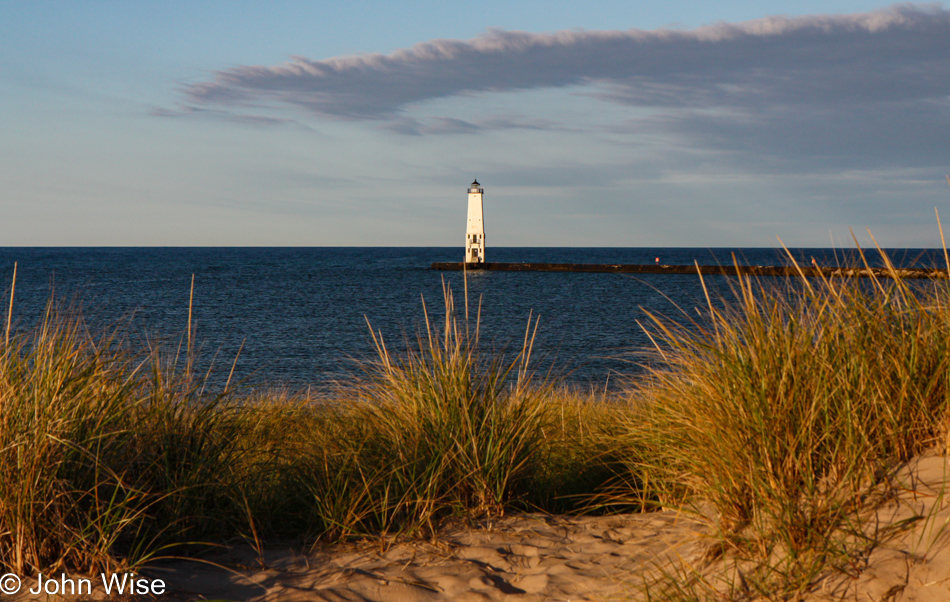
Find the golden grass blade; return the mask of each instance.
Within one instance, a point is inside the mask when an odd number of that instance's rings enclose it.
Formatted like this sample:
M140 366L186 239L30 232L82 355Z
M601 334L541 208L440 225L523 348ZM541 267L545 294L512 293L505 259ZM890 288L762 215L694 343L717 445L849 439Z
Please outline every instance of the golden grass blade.
M886 293L880 281L871 268L864 251L861 247L852 229L848 228L863 264L868 273L870 279L881 294L886 296Z
M745 306L748 313L756 313L757 302L753 293L751 275L743 275L738 268L739 264L734 252L732 255L733 264L737 269L737 277Z
M887 254L883 250L877 241L870 229L868 227L867 231L875 247L884 260L886 268L893 278L897 280L897 272L895 267Z
M474 345L477 349L480 336L480 329L481 321L482 305L483 297L481 294L478 301L475 330Z
M421 295L421 299L423 310L424 322L426 326L427 340L428 346L431 351L435 349L435 342L433 338L430 320L428 313L427 308L425 301L424 296Z
M710 298L709 292L704 280L701 269L699 267L698 262L694 259L694 263L699 278L710 313L710 319L712 322L717 342L720 339L718 323L718 319L716 317L716 312ZM640 329L643 329L642 324ZM656 345L655 340L653 345Z
M814 294L814 290L804 273L802 269L782 240L777 236L778 241L798 273L802 281L806 286L810 293Z
M466 328L469 322L469 299L468 294L467 271L467 263L463 262L463 282L464 290L465 310L465 314Z
M229 389L229 388L236 366L246 340L247 338L243 339L241 344L232 364L224 389L226 393Z
M17 267L17 263L15 261L12 280L10 297L8 313L5 332L5 347L9 347L9 341L12 319L14 296L16 280Z
M531 325L532 317L531 312L529 312L528 322L522 349L521 353L522 357L521 366L519 373L519 382L527 373L528 367L540 320L538 315L534 321L533 330Z
M948 274L948 278L950 278L950 255L948 255L948 251L941 222L939 216L939 212L935 206L935 214L937 221L939 231L940 235L942 248L945 259L945 264ZM948 184L950 184L950 178L948 178Z
M364 313L364 319L370 332L372 340L378 356L382 363L387 373L391 373L393 368L390 361L390 356L383 340L382 333L377 334L368 317Z
M664 361L668 363L669 359L661 347L649 331L639 320L635 320L637 324L650 340L654 347L658 352Z
M186 351L187 355L186 362L186 375L190 378L192 371L192 365L194 360L193 347L193 328L192 321L194 284L195 278L194 272L191 277L188 311L187 334L187 344Z
M443 277L442 284L445 309L444 328L443 335L444 339L443 344L447 350L450 346L450 342L452 335L452 331L453 301L451 291L451 287L447 284Z

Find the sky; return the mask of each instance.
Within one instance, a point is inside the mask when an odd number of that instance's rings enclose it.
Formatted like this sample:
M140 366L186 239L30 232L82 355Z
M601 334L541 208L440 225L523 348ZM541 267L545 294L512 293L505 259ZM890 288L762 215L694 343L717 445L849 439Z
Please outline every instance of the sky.
M651 3L622 0L470 1L113 1L81 2L0 0L0 246L452 246L464 244L467 186L476 177L485 189L486 242L491 246L746 247L844 247L871 244L867 230L885 247L940 247L935 208L950 220L950 11L941 4L892 4L863 0L670 1Z

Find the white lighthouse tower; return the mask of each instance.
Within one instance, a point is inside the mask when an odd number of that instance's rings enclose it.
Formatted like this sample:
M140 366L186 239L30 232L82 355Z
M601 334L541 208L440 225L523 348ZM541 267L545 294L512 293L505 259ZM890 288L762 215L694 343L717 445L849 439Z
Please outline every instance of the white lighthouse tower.
M466 235L465 258L464 263L485 263L485 238L483 216L483 189L476 179L468 188L468 215Z

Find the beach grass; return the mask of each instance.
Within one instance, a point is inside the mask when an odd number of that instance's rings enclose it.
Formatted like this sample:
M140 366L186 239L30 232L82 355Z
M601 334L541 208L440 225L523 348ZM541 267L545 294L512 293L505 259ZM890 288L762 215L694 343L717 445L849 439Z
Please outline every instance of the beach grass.
M110 570L141 563L168 542L186 539L193 533L226 533L229 528L221 523L222 509L230 514L227 480L238 449L236 434L243 426L217 397L203 394L201 383L177 368L176 357L165 359L158 351L135 354L118 331L93 338L78 313L50 302L42 322L30 332L12 335L0 354L0 498L0 562L21 574L59 569Z
M259 547L268 537L301 537L334 541L355 537L393 537L433 533L443 519L487 520L511 510L569 509L584 504L581 495L602 480L588 478L598 465L600 421L608 420L602 405L533 378L529 366L531 331L522 347L509 354L480 352L477 320L470 323L457 315L450 291L446 291L444 320L437 326L426 317L427 329L405 355L394 357L376 332L378 358L363 364L362 374L335 395L317 399L276 394L245 394L235 387L217 392L190 368L197 363L187 352L134 349L119 330L96 338L88 332L80 314L51 302L43 321L32 330L14 332L0 354L0 546L0 563L22 575L59 569L87 571L133 567L158 556L189 553L194 545L246 541Z
M895 274L889 279L800 279L779 284L737 279L737 304L709 303L704 322L679 325L653 315L650 329L662 360L630 393L640 400L645 413L629 424L625 435L631 448L650 451L630 463L630 470L648 490L635 492L637 500L652 499L659 505L689 509L709 516L720 535L710 553L726 555L744 570L741 580L746 594L781 600L799 595L829 571L856 572L864 555L885 535L862 517L898 486L890 480L897 466L934 445L946 451L950 385L950 292L945 281L909 282ZM684 595L682 575L676 575L673 599L694 599L699 591L712 596L710 583L697 579L698 588Z
M618 512L673 508L704 515L719 535L710 543L710 557L728 558L742 568L745 592L779 599L800 594L828 570L851 571L861 551L882 537L863 517L888 493L895 468L925 448L947 447L950 352L950 292L945 281L905 281L894 271L892 279L736 279L735 302L710 299L702 317L678 321L654 315L645 327L657 345L646 373L615 394L580 393L532 372L530 359L536 321L528 320L521 346L508 352L482 349L478 309L460 311L447 287L439 319L424 308L424 329L397 354L371 326L377 355L334 394L315 397L216 389L193 371L194 350L137 349L117 330L96 337L87 331L80 314L52 303L35 329L8 334L0 359L0 561L19 575L60 569L82 571L134 567L158 556L195 553L194 546L245 541L260 550L267 541L286 537L331 541L435 536L446 520L485 524L509 512ZM677 587L652 586L669 599L714 597L723 591L700 574L670 572Z
M331 399L288 404L294 452L286 473L295 481L297 505L308 518L304 521L314 534L332 541L366 535L389 537L433 534L443 519L490 520L512 510L577 509L587 502L585 496L605 482L604 471L609 470L602 430L614 416L597 400L576 395L550 381L537 381L529 368L533 331L530 323L521 347L510 353L483 353L479 347L479 323L458 316L451 291L445 290L443 318L436 324L425 310L425 331L399 357L390 352L380 332L371 334L377 350L377 359L362 364L362 374ZM601 470L600 479L589 476Z

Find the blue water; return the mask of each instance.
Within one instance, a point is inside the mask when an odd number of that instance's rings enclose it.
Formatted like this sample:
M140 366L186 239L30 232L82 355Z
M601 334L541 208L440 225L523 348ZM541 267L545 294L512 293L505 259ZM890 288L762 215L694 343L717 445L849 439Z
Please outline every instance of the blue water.
M22 330L37 324L49 297L81 304L86 321L94 332L127 319L129 336L173 349L182 340L187 327L190 281L195 278L193 321L205 363L215 360L217 379L225 378L243 343L235 375L250 387L325 388L355 372L355 361L374 357L367 320L396 348L423 329L422 298L434 319L443 317L442 280L455 291L457 307L464 307L462 273L428 270L433 261L460 261L461 248L0 248L0 278L7 293L0 305L5 313L14 261L18 263L13 322ZM706 303L697 276L506 272L469 272L468 288L472 317L480 298L483 347L518 349L530 314L541 319L535 344L536 368L553 371L572 385L600 389L637 372L638 352L650 345L638 323L647 319L644 310L676 317L681 309L693 316ZM779 265L787 262L783 252L772 249L620 248L489 248L489 261L652 264L657 256L663 264L731 264L733 252L742 265ZM891 250L889 255L902 266L944 266L942 250ZM823 265L855 262L830 249L797 249L792 252L805 265L814 257ZM723 296L729 297L729 277L706 277L706 283Z

